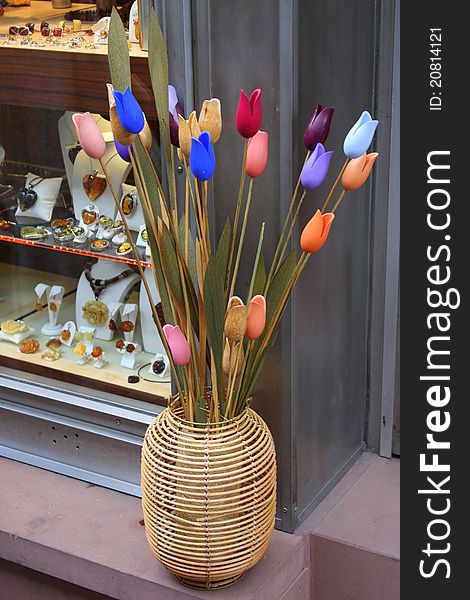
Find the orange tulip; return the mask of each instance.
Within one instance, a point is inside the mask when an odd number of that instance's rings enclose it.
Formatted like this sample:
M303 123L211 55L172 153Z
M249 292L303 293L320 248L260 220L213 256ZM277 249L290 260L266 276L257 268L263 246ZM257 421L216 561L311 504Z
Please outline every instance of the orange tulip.
M321 249L327 238L333 221L336 216L332 213L328 213L322 214L318 209L315 214L307 224L304 229L301 235L300 244L303 250L308 253L314 253Z
M198 139L201 132L195 110L194 110L186 121L182 115L178 115L179 123L178 135L179 137L180 148L187 160L189 160L189 158L191 147L191 142L192 138Z
M263 295L257 295L252 298L248 311L247 324L246 332L245 333L246 337L252 340L259 338L264 330L266 322L266 301Z
M352 191L359 189L366 181L379 154L374 152L375 153L365 154L357 158L351 160L348 164L342 176L342 184L345 190Z

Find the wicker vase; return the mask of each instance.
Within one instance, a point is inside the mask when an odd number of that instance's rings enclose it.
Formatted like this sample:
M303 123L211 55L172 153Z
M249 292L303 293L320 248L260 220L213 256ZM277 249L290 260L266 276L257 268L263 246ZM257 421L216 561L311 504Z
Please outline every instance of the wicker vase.
M276 496L276 464L274 443L267 424L249 407L239 417L222 423L194 425L184 420L182 410L178 403L173 403L150 424L145 435L142 454L142 499L147 540L154 555L182 582L193 587L207 589L224 587L236 581L262 557L269 543L274 528Z

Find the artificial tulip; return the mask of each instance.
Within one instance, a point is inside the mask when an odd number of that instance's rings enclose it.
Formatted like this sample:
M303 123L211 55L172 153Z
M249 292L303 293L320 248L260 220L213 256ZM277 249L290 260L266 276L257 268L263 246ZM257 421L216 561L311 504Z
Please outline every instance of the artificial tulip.
M225 317L224 328L224 334L229 341L234 342L239 342L245 334L247 326L247 313L246 308L242 300L237 296L232 296L229 301Z
M373 120L369 112L364 111L356 123L355 123L346 136L343 145L344 153L351 159L357 158L366 152L370 145L378 124L378 120Z
M199 181L205 181L209 179L213 176L215 169L215 157L209 132L201 132L198 139L192 138L190 155L190 159L189 159L191 172Z
M173 326L169 324L165 324L163 327L164 334L170 348L173 359L176 365L180 366L184 366L190 362L190 348L188 343L179 326Z
M141 132L145 124L144 114L139 104L128 86L123 93L115 90L114 89L113 94L119 119L124 129L130 133L137 134Z
M253 91L249 99L243 90L240 91L240 98L236 115L236 127L241 136L249 139L255 135L260 128L262 116L262 110L260 97L261 93L261 89L258 88Z
M222 129L221 102L217 97L209 100L204 100L199 117L199 126L201 131L208 131L210 134L212 143L215 144L220 137Z
M114 139L114 144L117 151L119 155L124 161L128 162L132 161L129 153L129 146L125 146L121 144L116 140L118 139Z
M191 142L192 138L199 138L201 132L195 111L194 110L186 121L182 115L178 115L179 127L178 129L179 143L180 148L187 160L189 160L191 149Z
M248 145L245 171L248 176L254 178L260 176L263 172L266 166L268 158L268 133L259 130L253 137L248 140Z
M106 151L106 145L101 131L95 121L91 116L89 112L83 114L75 113L72 117L80 144L85 153L91 158L98 160L102 158Z
M236 343L230 343L228 339L226 339L222 359L222 367L223 371L227 376L231 373L238 377L243 370L244 362L243 342ZM235 371L235 365L237 365L236 372Z
M319 251L326 241L333 221L336 216L332 213L328 213L322 214L318 209L315 214L307 224L304 229L301 235L300 244L304 251L310 254Z
M146 119L144 115L144 126L142 130L139 135L141 141L145 149L148 150L151 148L152 142L152 134L150 128Z
M322 143L318 143L315 148L315 149L305 163L301 172L301 182L304 187L308 189L314 189L320 186L326 177L333 152L331 151L326 152Z
M317 104L316 108L304 132L304 144L308 150L313 151L318 143L324 144L328 136L334 111L334 108L330 107L323 107L321 104Z
M114 138L120 145L125 147L130 145L134 139L135 135L128 132L123 126L119 118L114 97L114 89L111 83L107 83L109 110L110 123Z
M266 322L266 301L264 296L260 295L257 295L252 298L248 311L247 326L245 334L248 339L253 340L260 337L264 330Z
M342 176L342 184L344 189L350 191L358 190L366 181L376 160L380 154L376 153L371 153L369 154L364 154L358 158L351 160L348 164Z
M182 110L180 106L175 88L171 85L168 86L169 119L170 139L172 144L176 147L180 147L178 131L179 127L179 122L178 115L182 114Z

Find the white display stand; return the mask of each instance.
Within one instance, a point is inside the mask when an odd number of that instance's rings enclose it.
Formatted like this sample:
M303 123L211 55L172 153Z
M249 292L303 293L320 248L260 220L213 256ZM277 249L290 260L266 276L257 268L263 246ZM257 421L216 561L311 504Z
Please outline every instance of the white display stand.
M127 277L110 285L102 291L98 299L104 303L109 307L116 303L124 303L129 295L132 288L141 278L136 272ZM95 300L94 294L83 272L78 283L76 295L76 319L77 327L91 325L83 318L82 308L85 303L90 300ZM99 259L91 268L91 273L92 277L102 279L109 279L118 275L129 268L130 266L116 262L103 259ZM105 324L96 327L95 338L110 341L113 337L113 333L109 328L109 322L110 314Z
M153 314L149 300L143 283L141 283L139 304L140 306L140 321L143 347L146 352L165 355L165 350L153 318ZM160 297L156 287L151 269L145 269L144 273L151 293L154 305L160 303Z
M41 329L41 334L48 336L55 336L59 335L64 325L57 323L60 310L65 289L63 286L50 286L43 283L36 284L35 290L37 297L37 302L40 303L45 295L47 301L49 322L44 324ZM54 303L57 309L53 312L50 307Z
M116 218L117 210L115 202L109 185L106 185L105 191L96 199L92 201L87 195L83 186L83 178L97 170L100 175L103 175L99 162L87 156L82 149L76 157L73 167L72 184L71 189L74 211L76 218L80 218L82 209L91 204L97 205L100 215L105 215L111 217L114 221ZM111 180L114 190L118 193L132 166L122 159L117 152L113 142L106 144L106 151L102 159L104 165L107 173Z
M12 334L7 334L0 330L0 340L10 341L18 346L22 341L31 336L34 331L34 328L29 328L25 331L20 333Z
M133 186L123 183L122 186L122 192L120 200L122 200L126 195L130 193L135 192L137 199L137 205L134 211L130 216L126 217L126 221L130 230L133 231L140 231L141 228L145 228L144 223L144 215L142 205L138 194L135 186ZM116 217L120 220L120 214Z
M132 331L126 332L122 332L125 342L132 342L136 334L138 312L139 308L137 304L133 304L129 303L121 306L120 311L120 315L121 323L124 321L129 321L133 323L134 327Z
M141 346L134 342L126 342L126 344L122 350L117 350L121 355L122 353L122 358L120 364L123 367L130 369L135 369L135 365L136 363L137 357L141 350ZM129 344L133 343L134 349L132 352L128 352L126 349Z
M76 326L74 322L72 321L67 321L63 326L61 331L61 335L60 338L63 344L70 347L74 342L75 335L76 331ZM62 337L62 333L64 330L68 330L70 332L70 336L68 340L64 340Z
M72 189L73 171L74 164L69 157L69 151L70 147L78 142L78 137L76 133L76 129L72 119L73 112L67 111L62 115L58 121L58 127L60 143L66 173L70 189ZM110 122L102 117L98 114L91 114L91 116L95 121L100 129L103 133L106 142L112 142L113 138ZM75 216L79 219L79 214Z

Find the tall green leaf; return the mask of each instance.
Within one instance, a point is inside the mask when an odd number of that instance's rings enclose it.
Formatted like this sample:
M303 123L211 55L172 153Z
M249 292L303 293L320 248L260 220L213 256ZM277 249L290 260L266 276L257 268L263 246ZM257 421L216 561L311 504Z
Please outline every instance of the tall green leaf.
M178 301L181 306L184 306L184 300L182 288L182 283L180 277L180 273L174 240L165 223L161 222L161 235L160 242L161 258L167 281L173 297Z
M266 273L264 259L263 255L261 253L256 273L254 285L253 290L253 295L263 294L264 292L267 276L266 278Z
M295 269L297 262L297 257L294 249L285 259L279 268L271 282L266 298L266 327L265 331L267 331L272 320L279 307L286 289Z
M159 125L161 145L163 149L168 176L171 198L176 198L174 171L174 166L172 158L172 152L169 128L168 87L169 82L168 75L168 60L166 44L164 37L154 10L150 11L149 27L148 60L150 76L154 95Z
M123 92L126 87L131 87L131 76L129 50L123 23L115 7L113 7L110 22L109 31L108 60L112 84L116 90Z
M228 217L227 219L218 244L216 254L218 264L224 281L227 279L226 277L228 265L229 251L230 247L231 233L230 219Z
M137 135L133 143L133 147L141 175L145 188L147 199L153 211L153 218L162 217L162 214L160 201L159 188L153 167L150 161L150 158L139 137Z
M196 262L196 257L194 241L190 230L189 229L188 242L188 270L195 290L197 285ZM185 256L185 223L184 216L180 218L179 227L179 239L181 251L182 255Z
M207 334L214 357L214 361L217 373L217 379L219 390L219 398L223 399L222 380L222 363L223 341L223 334L225 310L224 281L221 271L221 266L216 256L211 256L208 263L204 280L203 293L207 326Z

